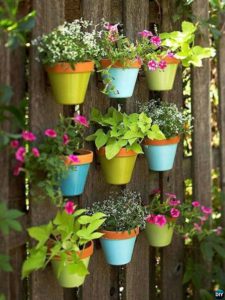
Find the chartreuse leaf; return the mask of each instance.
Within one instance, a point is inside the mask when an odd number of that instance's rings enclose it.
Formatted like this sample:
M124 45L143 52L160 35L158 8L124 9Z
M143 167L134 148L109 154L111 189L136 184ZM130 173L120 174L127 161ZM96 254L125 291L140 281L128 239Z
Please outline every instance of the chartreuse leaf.
M51 234L53 229L53 225L52 222L50 222L46 225L43 225L29 228L28 231L28 232L30 236L31 237L38 241L36 248L41 248L46 242L49 238L50 234Z
M84 215L86 216L82 216L78 219L78 223L83 225L88 224L91 222L91 218L93 217L89 216Z
M195 32L197 28L193 23L185 21L183 21L182 24L182 31L187 33L191 33L191 34Z
M24 279L26 277L33 271L40 269L44 267L47 253L47 248L45 245L44 247L37 249L32 249L30 250L30 254L26 260L23 264L22 269L22 279Z
M98 219L100 220L95 220L90 224L88 225L87 230L89 234L90 232L90 234L97 230L105 221L105 219Z
M83 261L81 260L77 263L69 263L68 266L68 270L71 274L75 274L81 276L85 276L89 274L88 270Z
M78 217L79 216L85 212L86 212L86 209L79 209L78 211L77 209L73 215L74 217Z
M0 300L6 300L5 295L4 294L0 294Z
M95 146L96 144L97 149L101 148L103 146L107 143L108 137L103 131L102 129L99 129L96 133Z
M131 150L132 150L138 154L143 153L142 147L139 145L141 144L135 143L133 144L128 148Z
M109 160L116 156L119 152L121 148L119 143L117 142L116 142L106 145L106 149L104 150L106 150L105 154L107 159Z
M103 213L101 212L97 212L95 213L91 216L91 220L93 221L104 218L107 216Z

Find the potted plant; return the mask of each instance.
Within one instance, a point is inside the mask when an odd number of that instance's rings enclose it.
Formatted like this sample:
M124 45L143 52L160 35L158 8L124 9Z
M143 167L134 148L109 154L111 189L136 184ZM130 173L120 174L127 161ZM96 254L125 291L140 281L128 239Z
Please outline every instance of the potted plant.
M197 26L190 22L184 21L182 23L182 31L177 31L155 35L151 32L146 30L138 33L141 37L138 43L137 48L138 54L143 61L148 86L150 90L161 91L172 90L178 64L181 62L184 67L188 67L191 65L198 67L202 67L202 59L211 57L215 55L215 50L212 48L198 46L194 44L195 38L195 33L197 30Z
M169 170L173 168L174 161L177 149L177 146L180 140L180 134L189 134L192 128L190 122L191 124L191 118L188 114L183 111L179 111L176 105L177 104L160 101L160 100L151 99L150 101L139 103L139 113L143 112L152 119L152 124L157 125L163 134L164 134L165 138L160 140L157 139L147 138L143 141L144 152L148 162L149 169L155 171L165 171Z
M29 249L29 255L23 264L22 269L22 278L26 277L33 271L46 269L47 264L51 262L53 271L61 286L67 288L77 287L83 284L86 276L89 274L88 267L90 257L93 253L93 240L101 237L102 233L96 231L101 226L105 219L105 215L101 213L96 213L91 216L86 215L87 211L84 209L75 210L74 202L68 201L65 206L65 210L60 210L52 221L46 224L29 228L28 230L29 236L37 242L34 246Z
M91 113L91 121L99 125L100 127L96 132L86 138L87 141L95 141L95 144L98 150L98 155L105 178L108 183L118 185L130 182L135 163L138 153L143 153L140 144L145 137L148 137L154 139L161 139L165 138L159 129L157 125L152 125L151 119L144 113L134 113L129 115L121 112L110 106L106 114L102 115L100 111L94 108Z
M34 40L33 43L37 48L39 55L39 59L44 65L49 77L55 99L59 104L69 105L80 104L84 102L86 92L91 72L94 70L94 63L97 59L100 52L100 48L97 41L98 37L98 33L95 29L91 30L92 22L81 19L77 19L71 23L67 22L59 26L49 33L41 36Z
M19 175L20 171L25 171L29 179L31 185L37 187L31 191L34 199L50 198L55 203L60 204L62 201L62 196L74 196L82 194L84 189L90 165L93 159L93 152L89 150L83 149L83 137L85 129L88 125L86 118L80 115L76 115L73 117L65 117L61 116L58 124L55 129L48 128L44 132L40 140L31 132L27 131L23 131L22 136L22 142L16 141L12 145L17 163L14 170L14 175Z
M144 208L141 204L141 198L139 193L127 190L123 190L123 191L111 193L106 200L93 203L91 211L95 213L98 211L106 215L106 219L101 228L101 232L103 235L100 239L100 241L107 263L111 265L123 265L128 263L131 261L136 238L139 233L139 229L144 227L145 223L144 218L145 215Z
M137 58L136 46L129 38L120 33L118 28L122 26L119 24L112 25L108 23L103 21L102 25L103 29L101 32L101 38L99 41L100 46L102 50L100 64L100 71L102 75L104 86L105 84L104 92L111 98L127 98L132 96L140 67L141 67L141 63Z

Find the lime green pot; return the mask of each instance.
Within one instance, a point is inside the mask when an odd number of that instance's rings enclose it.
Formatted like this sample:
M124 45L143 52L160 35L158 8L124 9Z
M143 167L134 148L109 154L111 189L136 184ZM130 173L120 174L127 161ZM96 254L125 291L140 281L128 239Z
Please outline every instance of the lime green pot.
M168 223L161 227L157 225L149 223L146 223L146 225L145 232L150 246L157 247L163 247L167 246L171 243L173 235L175 223L173 222L168 222Z
M105 148L103 147L98 151L98 155L103 173L106 181L107 183L115 185L121 185L129 183L131 179L136 160L137 156L136 152L129 150L128 152L125 148L121 148L120 152L113 158L109 160L105 157Z
M52 66L48 66L46 67L51 85L54 97L57 103L65 105L75 105L83 103L84 101L88 85L91 73L94 69L94 62L84 62L75 64L73 69L69 63L59 63Z
M164 60L168 63L167 64L166 68L163 70L157 69L154 71L149 70L147 66L144 67L147 83L149 90L158 91L167 91L172 89L173 87L176 74L179 61L180 60L178 60L174 58L168 58L168 57Z
M68 265L64 266L61 268L60 258L59 257L55 257L51 260L53 272L57 279L60 286L64 288L72 288L81 286L84 282L87 275L82 276L78 275L75 273L71 273L68 269ZM90 257L93 253L93 242L91 242L89 246L82 251L76 253L80 256L80 257L85 266L88 267L90 259ZM68 263L71 263L71 259L68 254Z

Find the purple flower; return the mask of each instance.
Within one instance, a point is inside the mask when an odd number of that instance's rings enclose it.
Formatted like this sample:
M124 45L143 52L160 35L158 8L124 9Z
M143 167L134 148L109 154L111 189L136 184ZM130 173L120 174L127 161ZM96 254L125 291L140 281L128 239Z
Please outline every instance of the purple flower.
M180 215L180 211L178 209L174 208L173 207L170 211L170 213L173 219L174 218L178 218Z
M138 34L142 36L144 38L152 37L153 36L152 32L147 30L143 30L142 32L138 32Z
M152 36L150 40L151 43L158 47L161 45L161 40L159 36Z
M149 70L154 71L158 68L158 64L155 60L151 60L148 62L148 66Z
M31 132L27 131L23 131L22 134L22 138L27 141L32 141L36 140L36 136Z
M34 156L35 157L39 157L40 156L40 152L39 152L38 148L34 147L32 148L32 152Z
M19 147L16 152L15 155L16 159L21 162L23 163L24 161L26 151L24 147Z
M12 140L10 143L11 148L15 148L14 149L18 148L19 144L19 141L17 140Z
M158 67L162 70L164 70L167 66L167 64L165 60L161 60L158 65Z
M65 210L67 214L73 214L75 210L75 206L73 202L72 201L68 201L65 205Z
M45 133L46 136L53 138L55 138L57 135L56 131L52 129L46 129L44 133Z

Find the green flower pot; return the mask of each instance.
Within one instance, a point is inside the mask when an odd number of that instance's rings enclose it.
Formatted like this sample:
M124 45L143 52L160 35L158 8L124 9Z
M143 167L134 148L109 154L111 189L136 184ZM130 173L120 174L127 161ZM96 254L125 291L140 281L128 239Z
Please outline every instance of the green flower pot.
M146 227L145 232L150 246L157 247L163 247L167 246L171 243L173 235L174 230L174 226L175 224L170 222L161 227L157 225L149 223L146 223Z
M94 62L85 62L81 63L75 64L74 69L71 68L70 64L64 63L57 64L52 67L47 67L46 70L47 70L52 89L54 97L57 103L65 105L75 105L83 103L86 93L91 73L94 68Z
M136 160L137 156L137 155L138 154L133 151L128 151L124 148L122 148L118 154L113 158L109 160L105 157L105 148L101 148L98 153L101 166L105 179L107 183L117 185L121 185L129 183L131 179Z

